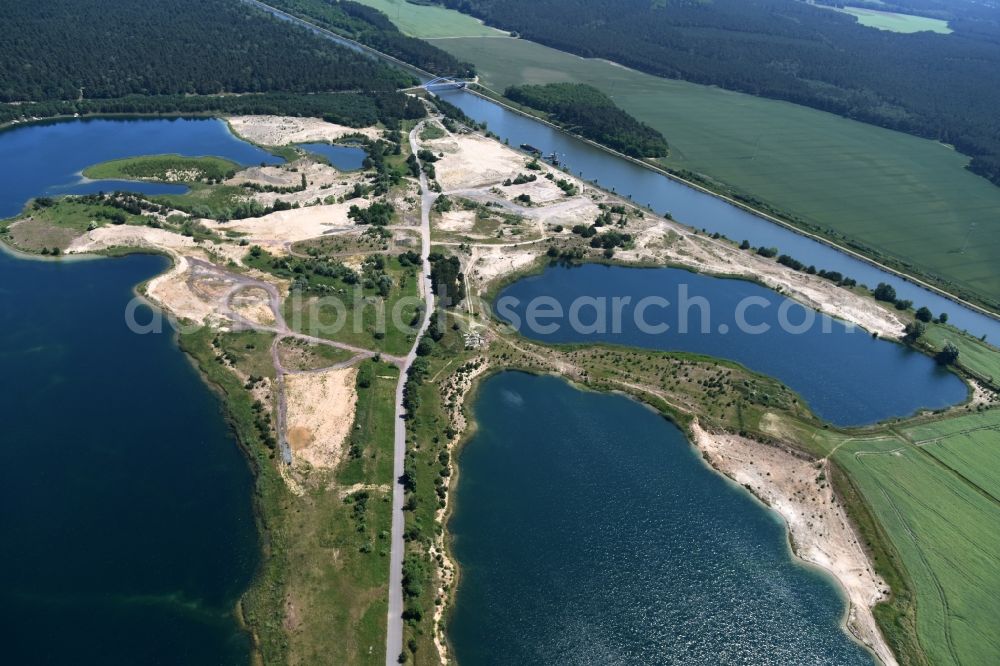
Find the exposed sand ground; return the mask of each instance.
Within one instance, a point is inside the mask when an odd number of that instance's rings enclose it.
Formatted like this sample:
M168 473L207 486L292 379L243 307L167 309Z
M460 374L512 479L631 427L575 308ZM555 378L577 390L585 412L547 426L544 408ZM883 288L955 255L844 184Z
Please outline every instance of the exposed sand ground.
M852 527L843 508L836 499L826 475L829 471L826 463L812 462L777 447L766 445L728 433L708 433L695 422L691 427L694 443L712 466L749 490L784 518L795 554L805 561L823 568L837 579L850 601L846 626L859 641L874 651L886 666L896 666L897 662L876 624L871 608L888 596L889 587L875 572Z
M469 277L480 283L485 284L509 274L526 268L533 264L539 255L539 251L528 246L521 248L509 248L497 245L492 247L480 246L473 247L471 254L466 262Z
M317 468L333 469L340 460L344 443L353 423L357 398L356 389L357 368L344 368L332 370L289 374L284 377L287 400L287 427L286 436L294 456Z
M372 139L378 138L382 133L376 128L352 128L327 122L322 119L280 116L233 116L228 119L229 125L237 135L260 145L271 146L278 146L296 143L307 143L335 141L347 135L361 134Z
M255 167L238 173L227 184L251 183L287 188L291 187L298 188L302 186L305 176L305 188L294 192L253 192L251 195L254 200L266 206L271 205L278 199L288 203L306 205L326 202L330 197L339 198L354 189L355 185L366 180L363 171L344 173L326 164L305 158L285 167Z
M364 208L371 203L365 200L359 199L341 204L321 205L276 212L257 218L251 218L221 223L210 220L202 221L208 229L221 233L227 230L237 231L247 234L246 238L249 242L263 246L273 253L286 254L285 244L317 237L336 230L354 227L354 223L347 216L351 204Z
M467 210L452 210L441 214L440 218L435 222L434 227L436 230L454 232L467 232L472 230L476 222L476 215L475 211Z
M254 287L242 289L231 298L231 306L233 311L250 321L263 326L273 326L275 322L274 313L271 308L269 295L264 289Z
M424 146L436 154L444 154L434 165L437 181L445 191L497 184L526 170L524 166L528 160L526 156L505 146L501 143L477 134L459 134L444 138L422 142Z
M443 619L448 605L447 600L455 579L457 569L449 554L444 530L435 539L429 550L432 560L437 563L437 574L440 584L435 593L442 602L434 606L434 642L442 664L448 664L447 641ZM442 389L442 395L456 397L446 403L450 405L448 416L457 433L464 433L468 425L466 419L464 410L466 406L463 399L470 392L472 385L490 368L487 356L475 358L471 363L480 366L448 374ZM456 478L457 471L455 464L457 444L464 439L456 436L449 444L450 457L448 467L451 473L450 478ZM444 496L444 506L438 508L435 514L436 523L443 524L451 505L451 491Z
M300 185L301 179L299 174L279 166L255 166L240 171L227 181L226 185L239 185L247 183L265 186L286 187L294 187Z
M634 211L638 210L633 203L592 187L544 163L540 172L529 171L524 166L531 158L499 142L476 134L460 134L423 142L423 146L442 156L435 164L438 182L449 196L463 197L482 203L500 203L505 211L521 215L549 228L559 224L564 227L563 236L568 236L568 229L577 224L591 224L599 213L598 203L623 205ZM897 314L865 296L840 287L825 279L796 271L750 252L740 250L731 243L697 234L677 223L644 211L642 218L632 215L624 232L635 236L635 249L618 251L616 259L629 262L685 265L702 272L738 276L754 279L821 312L854 324L883 337L896 338L903 334L904 322ZM546 249L544 243L524 245L513 242L489 248L476 247L466 263L475 286L482 289L491 281L523 268ZM437 227L441 231L462 233L468 221L457 215L443 216ZM567 199L558 187L543 177L549 172L574 184L581 193ZM539 178L531 183L506 187L497 184L520 173L535 173ZM528 193L544 205L521 206L511 200L520 192Z
M157 248L166 250L189 251L198 245L193 239L168 230L151 227L128 225L107 225L86 232L71 242L66 252L73 253L84 253L98 251L116 247L128 247Z

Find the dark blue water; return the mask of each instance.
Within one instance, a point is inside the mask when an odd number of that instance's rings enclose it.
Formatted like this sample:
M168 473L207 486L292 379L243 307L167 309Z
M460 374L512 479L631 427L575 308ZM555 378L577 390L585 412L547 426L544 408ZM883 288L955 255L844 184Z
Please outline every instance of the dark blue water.
M896 343L874 339L861 328L851 328L751 282L710 277L678 269L642 269L590 264L578 267L550 266L542 274L519 280L502 291L495 302L498 314L528 337L549 342L603 342L654 349L686 351L734 360L753 370L778 379L800 394L819 417L843 426L868 424L894 417L908 416L922 408L939 409L965 400L968 388L957 376L924 355ZM535 325L526 316L533 301L538 308L546 303L539 298L561 304L563 317L534 317ZM613 298L631 298L621 306L621 326L615 326ZM652 300L644 310L640 304L644 298L665 298L669 305ZM576 317L571 317L571 303L582 297Z
M569 171L661 213L668 212L680 222L695 228L721 233L737 241L747 239L755 246L778 247L780 251L822 269L838 271L872 287L881 282L892 284L901 298L913 300L917 307L926 306L936 313L947 312L951 324L978 336L985 334L996 344L1000 339L1000 320L957 304L945 297L877 268L866 262L749 213L718 198L684 185L629 161L611 155L580 140L465 91L441 89L434 93L456 105L477 122L487 122L490 130L514 146L526 143L538 147L546 153L556 152Z
M167 333L139 336L128 331L123 314L134 285L167 268L163 257L137 256L113 260L44 262L21 260L0 252L0 533L0 623L3 627L5 664L247 664L250 643L233 618L233 606L250 581L258 560L250 471L220 411L221 405ZM144 307L137 317L143 322L151 313Z
M561 379L506 372L484 381L474 407L479 429L461 453L455 512L450 524L456 556L461 563L461 581L447 631L459 663L469 665L794 664L871 665L874 660L839 627L846 606L829 577L793 563L781 520L703 463L678 429L646 407L620 396L576 391Z
M133 120L91 119L24 125L0 132L0 219L16 215L30 198L44 195L77 194L119 190L156 194L184 192L186 188L182 185L121 181L84 181L79 173L87 166L113 159L144 155L174 153L189 156L220 156L244 165L281 163L281 159L233 136L222 121L215 119L176 119Z
M309 152L321 155L327 159L331 165L340 170L347 171L361 169L366 156L364 149L357 146L350 146L321 143L310 143L308 144L299 144L300 147Z

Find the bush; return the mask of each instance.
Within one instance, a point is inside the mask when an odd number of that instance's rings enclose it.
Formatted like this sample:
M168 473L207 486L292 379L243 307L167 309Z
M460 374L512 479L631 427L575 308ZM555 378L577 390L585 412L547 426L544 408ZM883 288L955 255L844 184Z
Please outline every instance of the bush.
M876 300L895 303L897 299L896 291L891 285L884 283L879 283L873 291L873 295Z
M947 342L943 349L938 352L935 357L936 360L939 364L946 365L954 364L958 359L960 351L952 342Z

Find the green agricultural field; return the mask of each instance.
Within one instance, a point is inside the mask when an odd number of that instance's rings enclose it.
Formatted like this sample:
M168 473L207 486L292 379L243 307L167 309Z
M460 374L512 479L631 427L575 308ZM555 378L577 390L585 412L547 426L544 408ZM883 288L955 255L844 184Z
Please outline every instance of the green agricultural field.
M1000 586L1000 531L987 527L1000 524L1000 479L995 462L1000 454L1000 411L994 410L904 430L905 440L894 438L846 440L835 452L836 461L847 470L900 555L916 596L916 620L921 647L932 664L985 664L1000 661L1000 644L994 626L1000 607L1000 598L995 592Z
M859 23L865 26L887 31L902 33L913 33L927 31L943 34L949 34L953 31L949 27L947 21L919 16L852 7L846 7L838 10L857 17Z
M424 38L434 37L438 38L488 36L506 36L508 33L486 26L476 19L438 6L414 4L405 0L359 0L364 4L376 8L383 12L407 35Z

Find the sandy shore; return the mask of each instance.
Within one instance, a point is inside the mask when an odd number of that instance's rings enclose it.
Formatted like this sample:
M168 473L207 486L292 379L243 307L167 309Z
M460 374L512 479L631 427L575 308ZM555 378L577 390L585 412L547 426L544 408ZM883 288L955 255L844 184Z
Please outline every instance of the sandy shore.
M888 597L889 586L876 574L827 478L827 463L812 462L777 447L766 445L728 433L709 433L695 422L691 427L693 442L714 468L740 484L782 516L787 526L793 550L798 557L827 571L839 582L850 603L845 624L857 640L873 651L886 666L896 666L897 662L878 628L871 610L873 606Z
M296 143L332 142L348 135L360 134L373 139L380 137L380 131L374 127L362 128L352 128L327 122L321 119L280 116L235 116L228 118L229 124L235 134L254 143L267 146L279 146Z

